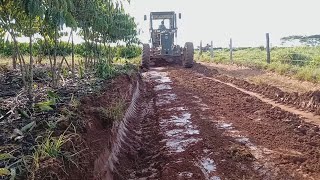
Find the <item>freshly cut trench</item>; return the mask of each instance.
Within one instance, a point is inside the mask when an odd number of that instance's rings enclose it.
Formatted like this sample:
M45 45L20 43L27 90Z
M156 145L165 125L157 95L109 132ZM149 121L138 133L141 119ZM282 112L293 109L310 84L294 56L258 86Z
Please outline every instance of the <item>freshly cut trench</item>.
M220 178L216 171L216 165L214 160L209 155L213 153L203 147L202 139L199 128L192 122L193 115L188 109L188 107L181 102L171 86L172 83L166 72L161 72L162 68L155 68L143 75L148 81L157 83L153 88L157 95L156 102L157 113L159 114L159 121L160 133L164 138L160 143L166 148L165 156L171 161L167 161L162 168L162 175L159 179L198 179L219 180Z

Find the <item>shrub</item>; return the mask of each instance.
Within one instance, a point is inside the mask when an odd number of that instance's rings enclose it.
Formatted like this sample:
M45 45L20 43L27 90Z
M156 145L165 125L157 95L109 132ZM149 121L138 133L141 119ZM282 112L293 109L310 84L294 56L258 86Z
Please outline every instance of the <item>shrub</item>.
M106 47L102 45L95 46L90 43L84 43L80 44L76 44L74 47L75 54L83 57L88 56L93 56L95 53L105 57L109 54L117 54L117 57L122 58L132 58L136 57L140 55L142 50L139 46L135 45L126 46ZM33 45L32 53L36 56L40 54L43 55L54 55L54 43L49 41L48 47L43 40L39 39ZM66 42L59 42L58 46L56 51L58 56L66 56L71 55L72 51L72 46ZM12 55L14 48L14 44L11 42L6 42L4 43L0 43L0 56L8 57ZM19 43L19 49L22 55L29 55L29 43Z

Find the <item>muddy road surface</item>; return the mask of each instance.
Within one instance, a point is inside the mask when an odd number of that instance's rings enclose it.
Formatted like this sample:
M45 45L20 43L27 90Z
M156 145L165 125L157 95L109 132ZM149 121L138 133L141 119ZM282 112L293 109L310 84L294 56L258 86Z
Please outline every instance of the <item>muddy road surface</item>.
M161 179L165 180L184 179L214 180L229 179L320 179L320 134L318 126L305 121L299 113L295 114L294 110L278 107L272 102L266 101L245 91L240 90L224 82L213 79L216 72L197 67L190 69L184 69L180 67L156 67L142 74L146 86L143 98L143 119L137 127L141 127L138 132L140 139L135 157L121 156L118 166L117 175L113 179Z

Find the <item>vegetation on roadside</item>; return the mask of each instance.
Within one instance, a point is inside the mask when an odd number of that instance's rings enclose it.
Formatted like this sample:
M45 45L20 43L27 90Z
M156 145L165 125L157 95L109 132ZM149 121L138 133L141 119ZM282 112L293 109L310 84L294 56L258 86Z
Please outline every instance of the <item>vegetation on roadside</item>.
M3 42L6 35L10 35L12 42L11 48L6 51L11 51L12 59L12 63L14 70L18 64L22 75L23 86L27 87L30 102L33 98L32 88L33 90L33 76L35 51L38 49L37 53L43 56L48 56L50 63L52 87L57 87L60 79L61 68L63 63L67 63L65 56L68 55L67 47L71 47L72 63L68 66L74 77L75 71L74 55L76 54L74 42L74 33L80 35L85 42L80 48L79 54L85 57L83 61L84 66L87 70L94 69L96 64L105 62L105 59L112 62L114 53L110 43L115 43L124 42L128 45L138 43L136 25L133 18L124 11L121 0L117 1L110 0L106 1L96 0L62 0L64 1L40 0L5 0L0 2L0 27L1 31L0 35ZM28 49L29 62L26 61L23 52L20 48L24 46L19 41L19 37L29 37ZM61 39L64 36L69 36L67 44L63 43ZM123 52L120 47L118 54L127 54L125 50ZM35 37L40 36L35 44ZM135 56L133 52L128 56ZM63 58L58 59L59 55ZM3 44L8 45L7 43L1 43Z
M141 53L141 48L136 45L122 45L110 47L111 51L107 48L101 47L100 48L98 44L97 53L103 56L107 55L110 51L116 58L126 58L128 59L138 57ZM34 42L32 48L32 53L34 57L37 57L39 63L39 58L44 58L49 55L53 56L54 52L54 44L50 43L46 49L42 49L45 45L43 40L40 39ZM8 63L13 60L11 59L14 54L14 44L11 42L2 40L4 41L0 42L0 57L0 61ZM70 43L61 41L57 46L56 53L57 56L72 56L72 46ZM79 44L74 44L74 55L85 58L87 54L87 49L90 45L84 43ZM25 56L29 55L29 43L18 43L19 48L21 55ZM70 61L71 63L71 58Z
M271 62L269 65L266 61L266 51L264 47L259 47L257 48L235 48L233 52L233 62L230 61L230 53L229 49L220 49L214 51L214 58L212 59L209 52L205 52L200 56L199 52L196 52L195 58L200 61L208 62L223 63L227 64L230 63L236 64L240 66L244 66L272 71L280 74L285 75L292 76L298 79L312 82L316 83L320 82L320 47L273 47L271 50Z
M1 0L0 5L0 118L1 127L0 132L0 179L59 179L66 174L67 168L79 166L79 156L85 147L79 135L85 124L78 109L80 98L86 95L100 90L104 81L123 74L129 74L137 70L136 66L131 64L129 58L136 58L133 62L137 61L137 57L141 54L141 50L138 46L136 24L131 16L124 11L121 0ZM107 118L112 122L121 118L125 110L124 101L120 101L104 111ZM75 33L85 41L81 44L74 44ZM28 43L20 42L21 37L28 38ZM61 41L63 36L69 38L68 42ZM126 44L121 46L115 44ZM7 40L8 35L11 40Z

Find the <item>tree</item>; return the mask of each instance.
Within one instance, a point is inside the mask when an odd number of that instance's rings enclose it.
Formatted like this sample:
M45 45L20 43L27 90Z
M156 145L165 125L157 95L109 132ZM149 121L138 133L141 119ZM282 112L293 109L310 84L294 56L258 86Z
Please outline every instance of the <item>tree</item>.
M295 36L290 36L281 38L282 44L284 44L290 42L298 42L305 45L310 46L314 46L312 47L320 45L320 35L300 36L302 35L293 35Z
M129 44L138 42L137 38L136 25L133 18L124 12L121 0L0 0L0 38L4 34L10 34L14 44L13 59L13 64L16 65L16 59L18 59L24 85L28 88L30 100L32 99L34 57L33 51L33 38L35 34L40 34L44 42L41 47L41 51L47 51L48 56L50 61L50 65L52 73L52 87L57 87L59 79L59 75L62 63L65 58L63 57L59 67L57 63L57 51L59 40L62 35L63 30L68 27L71 28L70 35L72 46L72 69L73 75L75 70L74 59L74 53L73 34L77 32L82 36L85 41L86 51L85 65L93 68L97 61L101 61L102 51L108 50L107 59L109 64L112 60L112 53L115 53L107 45L111 43L115 43L124 42ZM18 38L20 36L29 37L29 63L26 63L21 51L20 53ZM51 57L51 46L53 44L53 54Z
M13 41L14 46L13 57L13 65L15 69L16 61L16 57L19 61L23 84L26 86L27 84L26 79L27 73L27 69L25 61L21 53L20 52L19 47L17 39L21 34L24 28L22 24L25 19L24 9L24 5L22 1L16 0L1 0L0 3L0 28L4 30L7 33L9 33Z
M44 6L42 0L23 0L18 2L20 2L21 3L16 2L24 11L24 15L19 18L23 18L21 22L23 29L22 27L22 32L24 36L29 37L29 68L25 70L27 75L28 80L27 82L28 86L27 87L29 99L31 102L33 98L32 88L33 90L33 67L34 63L33 56L33 35L39 32L40 27L39 26L41 19L43 16L44 10Z
M52 74L52 83L53 87L57 87L58 80L59 80L58 74L57 63L57 52L58 40L60 36L59 31L61 31L65 25L70 27L74 27L77 25L76 24L75 20L72 15L73 4L72 0L44 0L45 8L43 25L42 30L42 34L45 39L46 42L50 41L50 40L54 42L54 49L53 62L51 59L49 54L49 56Z

